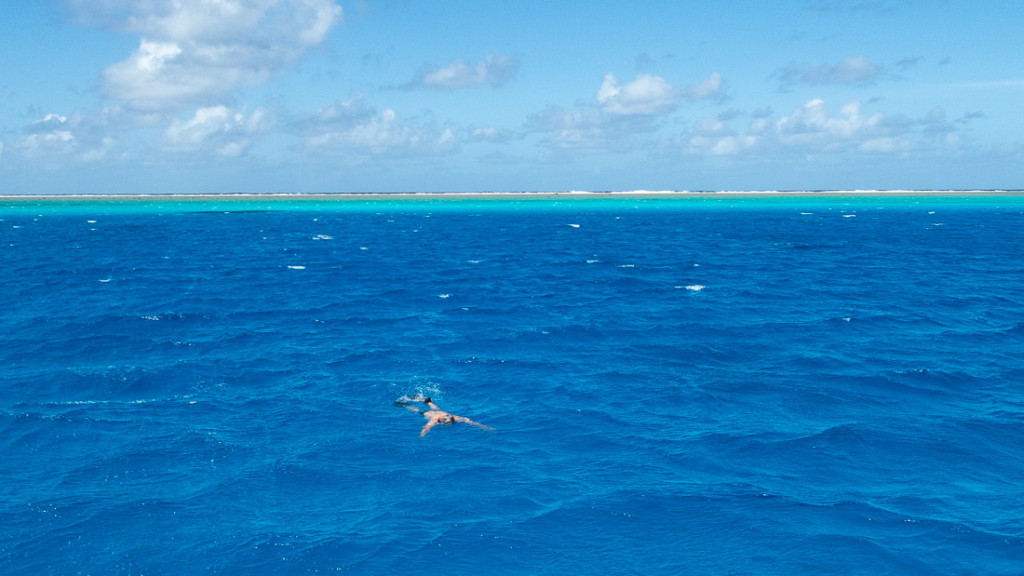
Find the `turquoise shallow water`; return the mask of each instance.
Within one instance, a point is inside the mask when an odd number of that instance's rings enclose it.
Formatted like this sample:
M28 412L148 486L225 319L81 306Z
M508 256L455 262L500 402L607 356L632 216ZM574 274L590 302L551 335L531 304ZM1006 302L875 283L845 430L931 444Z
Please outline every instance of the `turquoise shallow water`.
M405 574L443 563L443 570L551 574L1021 574L1024 570L1024 393L1024 197L381 199L363 201L279 200L0 202L0 262L7 273L0 323L0 573ZM394 405L396 398L427 393L442 407L496 428L440 427L419 439L423 418Z

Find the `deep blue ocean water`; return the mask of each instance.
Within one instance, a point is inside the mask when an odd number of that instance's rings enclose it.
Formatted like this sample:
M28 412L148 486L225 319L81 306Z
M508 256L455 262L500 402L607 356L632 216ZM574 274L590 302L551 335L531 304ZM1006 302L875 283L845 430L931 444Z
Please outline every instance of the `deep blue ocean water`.
M637 198L292 200L0 201L0 505L0 574L421 574L429 572L500 574L1024 574L1024 197ZM416 393L428 394L443 408L496 428L492 432L457 423L418 437L425 419L394 404Z

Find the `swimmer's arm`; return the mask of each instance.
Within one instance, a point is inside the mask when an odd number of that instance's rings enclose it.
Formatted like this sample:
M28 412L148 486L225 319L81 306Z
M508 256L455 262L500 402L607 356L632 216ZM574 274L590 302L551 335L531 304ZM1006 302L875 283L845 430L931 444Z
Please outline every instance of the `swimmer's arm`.
M431 419L421 430L419 436L424 437L429 431L433 427L439 422L435 419Z
M432 410L436 410L440 411L441 409L435 404L434 404L430 398L426 398L424 401Z
M481 428L485 430L493 431L495 429L491 427L487 426L471 420L467 418L459 416L454 416L455 421L457 422L470 424Z

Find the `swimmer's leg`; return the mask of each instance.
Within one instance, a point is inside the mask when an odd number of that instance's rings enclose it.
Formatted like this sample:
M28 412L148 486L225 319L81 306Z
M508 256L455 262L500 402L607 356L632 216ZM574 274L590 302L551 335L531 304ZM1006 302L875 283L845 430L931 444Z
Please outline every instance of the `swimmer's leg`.
M394 406L398 407L402 407L414 412L418 413L422 413L424 411L417 407L409 405L409 403L416 400L412 398L406 396L402 396L394 402Z

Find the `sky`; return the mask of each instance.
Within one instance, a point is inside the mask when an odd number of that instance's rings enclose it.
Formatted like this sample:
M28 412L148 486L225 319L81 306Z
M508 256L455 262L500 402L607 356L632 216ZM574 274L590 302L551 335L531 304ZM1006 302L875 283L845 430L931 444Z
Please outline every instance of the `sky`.
M629 190L1024 189L1024 3L1020 0L734 0L729 2L565 0L523 3L486 0L4 0L0 5L0 194L415 192Z

